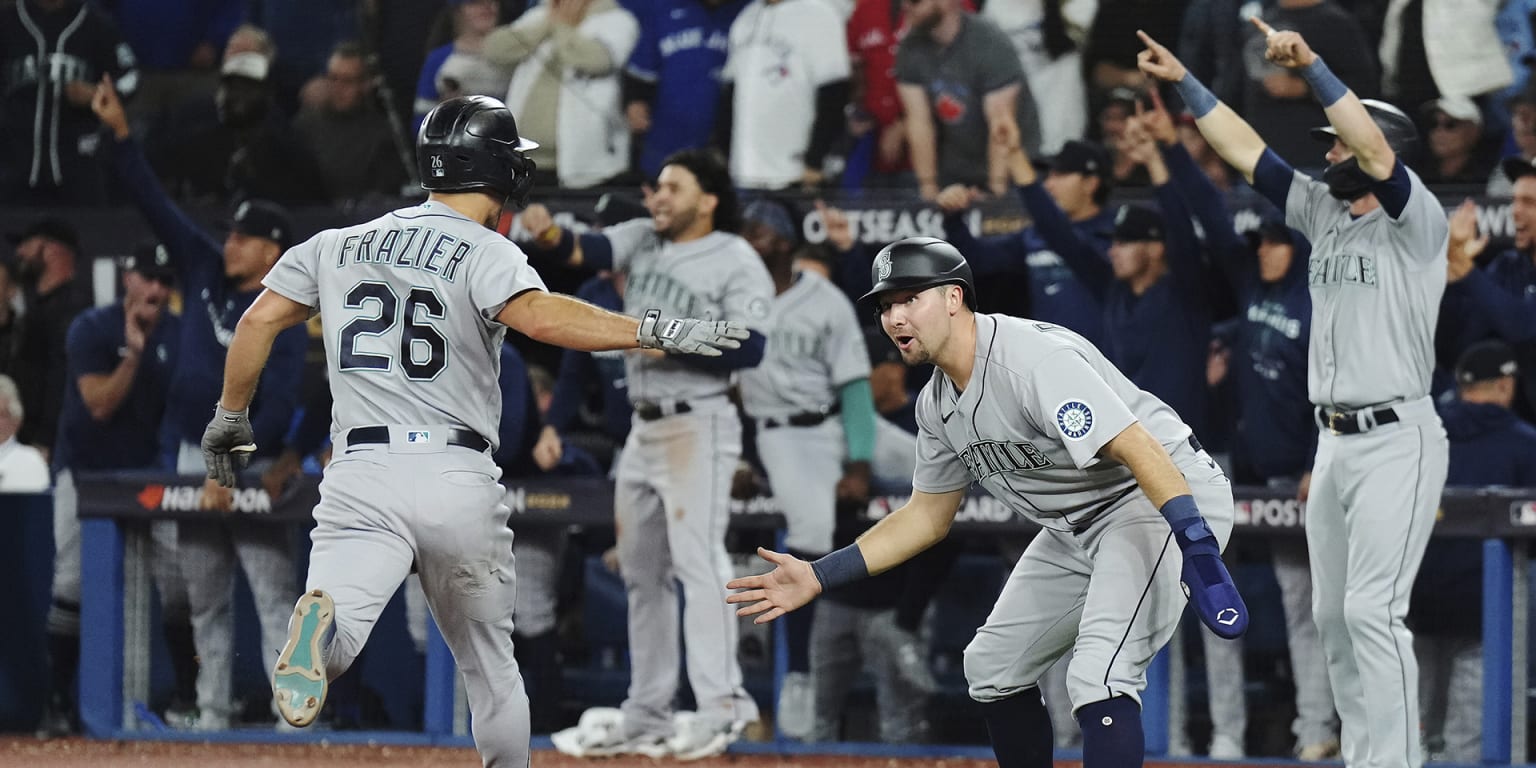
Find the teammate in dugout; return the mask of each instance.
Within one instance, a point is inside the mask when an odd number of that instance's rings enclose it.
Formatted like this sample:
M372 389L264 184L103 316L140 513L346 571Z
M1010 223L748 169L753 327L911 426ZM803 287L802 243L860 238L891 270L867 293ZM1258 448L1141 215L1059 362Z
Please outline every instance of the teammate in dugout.
M1219 101L1165 48L1144 33L1139 65L1147 75L1174 84L1209 144L1263 195L1285 210L1287 225L1301 232L1314 244L1309 263L1312 315L1308 357L1308 391L1321 432L1311 473L1304 481L1308 502L1306 530L1314 588L1313 609L1342 726L1341 751L1347 765L1419 766L1423 763L1413 638L1404 621L1414 578L1427 542L1447 475L1448 441L1429 395L1437 314L1447 275L1448 223L1442 206L1404 161L1418 139L1412 121L1394 106L1356 98L1296 32L1276 31L1256 17L1254 23L1267 35L1267 59L1299 72L1323 106L1331 125L1313 130L1314 137L1331 143L1322 182L1295 171L1266 146L1255 130Z
M758 554L778 566L772 572L728 582L739 615L770 621L805 605L822 592L901 564L945 537L972 481L1042 528L1014 569L988 618L964 652L964 669L971 697L981 703L994 752L1002 768L1043 768L1052 764L1052 726L1037 685L1047 669L1071 648L1068 689L1084 738L1084 764L1089 768L1139 767L1145 754L1139 700L1149 662L1171 637L1186 604L1180 581L1203 622L1225 638L1241 635L1249 614L1219 557L1234 516L1230 483L1172 408L1134 385L1081 335L1057 325L974 311L973 276L956 248L935 238L907 238L885 247L872 264L875 286L863 299L877 304L882 325L909 364L933 363L937 370L918 398L918 462L911 500L848 546L812 563L761 548Z
M534 143L518 137L513 114L496 99L478 96L449 99L428 114L417 137L417 159L428 201L352 227L327 230L286 252L265 280L265 289L241 318L226 360L224 389L202 443L210 477L228 488L256 446L246 410L273 338L319 309L327 322L326 350L334 403L335 456L323 473L305 596L298 600L271 680L281 714L293 726L311 724L323 705L328 685L354 661L380 613L410 571L417 571L434 616L465 680L477 748L485 765L521 768L529 763L529 712L512 642L515 583L508 509L492 458L502 402L497 384L501 345L508 326L544 343L587 349L646 347L672 353L718 355L748 335L738 323L663 318L657 309L629 318L547 291L521 250L493 230L506 203L523 204L532 185Z

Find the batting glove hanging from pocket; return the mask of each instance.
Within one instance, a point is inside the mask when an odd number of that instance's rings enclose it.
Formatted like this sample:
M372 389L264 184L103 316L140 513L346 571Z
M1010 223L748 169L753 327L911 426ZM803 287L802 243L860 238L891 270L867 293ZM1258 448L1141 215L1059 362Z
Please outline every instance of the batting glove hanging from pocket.
M1182 554L1181 586L1200 619L1217 636L1228 639L1240 637L1245 633L1249 619L1249 612L1221 557L1217 539L1203 518L1196 518L1172 529Z
M691 354L705 356L720 356L723 350L740 348L740 341L749 338L750 333L742 324L732 321L711 321L689 318L662 320L659 310L651 309L646 311L640 322L636 338L642 348L659 349L671 353Z

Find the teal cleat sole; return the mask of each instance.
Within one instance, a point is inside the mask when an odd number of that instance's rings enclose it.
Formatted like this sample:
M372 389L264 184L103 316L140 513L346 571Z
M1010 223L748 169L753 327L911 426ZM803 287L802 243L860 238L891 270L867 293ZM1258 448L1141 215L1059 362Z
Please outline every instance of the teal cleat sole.
M272 674L272 685L277 706L282 717L292 726L305 727L315 720L324 704L328 689L328 681L325 668L325 648L332 633L335 610L332 598L325 591L316 589L298 599L289 626L289 638L278 659Z

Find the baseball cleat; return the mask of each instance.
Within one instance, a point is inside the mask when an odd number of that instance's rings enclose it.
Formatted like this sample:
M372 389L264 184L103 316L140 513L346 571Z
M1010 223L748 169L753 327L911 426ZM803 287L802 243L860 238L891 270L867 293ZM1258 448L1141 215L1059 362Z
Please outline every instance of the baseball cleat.
M278 659L272 675L272 686L279 713L291 726L304 727L313 722L323 706L328 690L328 680L325 668L325 656L334 631L334 601L325 591L316 589L302 596L296 604L289 625L289 638Z

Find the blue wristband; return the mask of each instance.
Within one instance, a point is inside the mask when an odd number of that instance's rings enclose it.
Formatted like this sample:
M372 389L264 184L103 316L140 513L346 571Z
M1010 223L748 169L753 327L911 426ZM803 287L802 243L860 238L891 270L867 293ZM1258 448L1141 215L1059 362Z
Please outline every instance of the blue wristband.
M869 575L868 568L858 544L854 543L833 552L810 563L813 572L822 586L824 591L834 589L860 579L865 578Z
M1324 108L1332 106L1348 92L1347 86L1329 69L1320 56L1315 56L1314 61L1301 70L1301 74L1311 87L1316 97Z
M1159 511L1174 530L1180 530L1191 523L1202 519L1201 515L1192 495L1184 494L1172 498L1163 504Z
M1175 84L1175 89L1193 116L1197 119L1204 117L1216 108L1219 102L1212 92L1192 74L1186 71L1186 75Z

